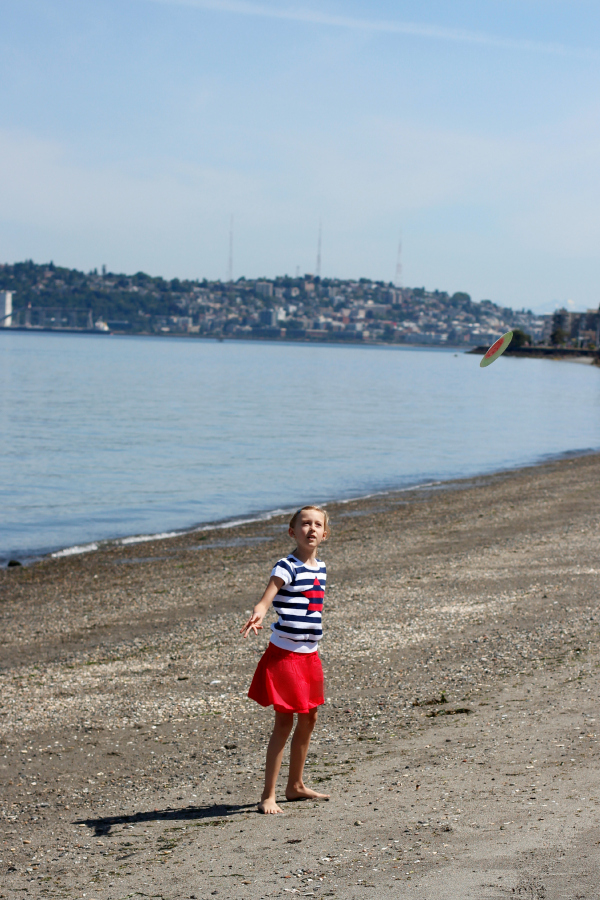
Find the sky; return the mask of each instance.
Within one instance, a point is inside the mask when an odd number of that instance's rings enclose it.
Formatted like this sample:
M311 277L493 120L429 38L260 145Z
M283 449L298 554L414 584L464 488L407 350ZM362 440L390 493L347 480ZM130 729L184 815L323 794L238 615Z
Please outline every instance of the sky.
M88 270L105 265L109 271L209 279L227 278L231 220L233 216L233 275L249 277L315 272L319 227L322 222L322 277L395 279L399 240L402 242L402 285L471 293L471 297L546 313L569 301L573 309L597 308L600 298L600 3L575 0L418 0L261 0L3 0L0 9L0 263L29 259Z

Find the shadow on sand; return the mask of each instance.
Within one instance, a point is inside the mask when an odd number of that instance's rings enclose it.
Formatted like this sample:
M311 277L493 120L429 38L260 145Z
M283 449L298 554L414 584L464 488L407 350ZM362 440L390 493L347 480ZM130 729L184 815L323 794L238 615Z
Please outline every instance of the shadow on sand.
M256 803L251 804L233 805L190 806L178 809L170 808L135 813L130 815L121 815L97 818L91 818L76 820L73 824L84 825L93 830L96 836L109 835L113 827L119 825L127 825L155 821L177 821L220 820L251 810L256 812Z

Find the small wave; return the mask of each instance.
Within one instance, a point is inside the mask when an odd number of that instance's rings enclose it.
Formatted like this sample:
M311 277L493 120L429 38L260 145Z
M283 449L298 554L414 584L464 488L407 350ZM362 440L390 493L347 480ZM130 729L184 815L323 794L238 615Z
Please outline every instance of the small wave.
M432 482L416 483L400 488L391 488L367 494L358 495L340 500L329 501L330 504L334 503L338 505L342 505L383 496L424 489L441 485L445 482L439 481L430 481ZM326 506L328 504L324 503L320 505Z
M97 551L99 548L99 544L94 542L89 544L72 546L50 554L52 558L60 558Z
M175 531L169 532L152 534L140 535L123 538L113 542L113 543L121 545L128 545L152 541L173 538L190 532L186 531Z
M227 520L223 522L206 524L187 529L169 532L132 536L105 542L109 544L126 546L146 542L170 539L184 535L242 526L243 525L269 520L276 516L292 512L289 510L279 509L275 509L256 516Z
M229 520L219 523L208 524L197 527L187 533L193 533L241 526L258 522L265 522L279 515L290 515L295 511L295 507L288 509L275 509L255 516Z
M150 534L135 535L117 539L109 540L70 547L51 553L51 558L61 558L96 551L102 546L128 546L147 542L170 539L185 535L238 527L259 522L267 522L278 516L294 514L296 507L288 508L277 508L255 515L218 522L204 524L188 529ZM321 501L320 505L324 507L333 503L341 505L380 496L436 486L445 483L440 481L434 481L411 485L403 488L384 490L340 500Z

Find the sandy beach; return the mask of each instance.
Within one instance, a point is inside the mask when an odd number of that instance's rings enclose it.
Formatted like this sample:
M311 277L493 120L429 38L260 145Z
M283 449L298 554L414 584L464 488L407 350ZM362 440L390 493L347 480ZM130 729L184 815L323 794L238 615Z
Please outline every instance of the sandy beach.
M264 817L255 812L272 714L246 699L249 681L269 635L242 642L238 628L264 588L273 561L291 549L283 518L127 546L0 571L2 835L0 897L169 898L259 898L291 896L441 900L565 900L600 897L600 803L596 682L600 665L598 604L600 491L600 455L592 454L479 478L330 505L334 533L321 554L328 566L322 650L327 696L311 747L307 783L331 792L329 803L283 803L284 817Z

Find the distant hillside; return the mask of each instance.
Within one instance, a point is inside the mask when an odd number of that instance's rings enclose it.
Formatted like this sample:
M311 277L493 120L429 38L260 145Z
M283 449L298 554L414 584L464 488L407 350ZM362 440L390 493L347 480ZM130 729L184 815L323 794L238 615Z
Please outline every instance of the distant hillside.
M47 328L60 327L85 328L104 321L112 331L144 333L188 333L201 335L322 340L357 340L428 344L482 344L511 328L520 328L538 341L541 337L544 320L528 310L517 311L500 307L488 300L474 302L466 292L449 293L418 288L398 288L384 281L323 279L307 275L300 278L240 279L236 282L169 280L139 272L133 275L94 271L87 273L50 264L28 262L0 265L0 290L13 291L13 326Z
M141 273L132 276L116 275L111 273L99 274L95 271L87 274L73 269L56 266L52 263L41 265L28 261L11 265L0 266L0 290L13 290L13 309L20 310L29 306L69 309L80 308L90 310L95 318L128 321L135 330L142 330L148 316L161 316L176 315L181 312L176 300L180 293L191 290L191 283L174 280L170 282Z

